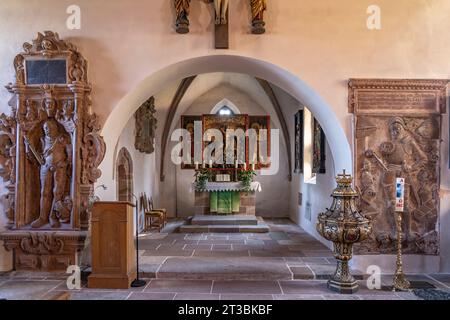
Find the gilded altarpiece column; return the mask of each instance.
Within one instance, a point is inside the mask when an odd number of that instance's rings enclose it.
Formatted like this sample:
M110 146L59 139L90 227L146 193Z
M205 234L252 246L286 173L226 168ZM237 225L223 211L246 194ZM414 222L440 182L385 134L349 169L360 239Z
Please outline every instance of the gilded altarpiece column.
M439 207L440 167L441 117L446 108L446 93L448 80L394 80L372 79L352 79L349 83L349 112L354 113L354 154L355 184L360 196L360 208L373 223L373 231L370 237L354 248L358 254L396 254L395 204L396 200L396 178L405 178L405 209L403 213L403 252L407 254L418 254L439 255Z
M91 104L90 96L91 88L87 76L87 62L77 49L70 43L60 39L57 33L48 31L38 34L37 39L23 45L24 51L16 56L14 63L16 82L5 87L13 96L9 104L11 108L10 115L1 114L0 119L0 173L7 186L8 193L5 197L4 205L8 221L8 229L0 234L6 248L14 251L14 266L16 270L26 269L51 271L56 270L64 270L70 265L77 263L77 254L83 248L89 225L89 198L92 194L93 185L101 174L97 167L103 159L105 152L105 145L99 133L100 128L96 115L90 112Z

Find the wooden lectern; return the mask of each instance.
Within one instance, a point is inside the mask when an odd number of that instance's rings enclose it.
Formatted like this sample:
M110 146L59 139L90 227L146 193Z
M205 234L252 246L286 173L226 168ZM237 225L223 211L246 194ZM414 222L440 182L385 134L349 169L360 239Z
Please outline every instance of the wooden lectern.
M136 253L134 241L133 211L134 204L127 202L96 202L93 207L91 222L92 273L88 278L88 288L123 289L129 288L132 281L136 279Z

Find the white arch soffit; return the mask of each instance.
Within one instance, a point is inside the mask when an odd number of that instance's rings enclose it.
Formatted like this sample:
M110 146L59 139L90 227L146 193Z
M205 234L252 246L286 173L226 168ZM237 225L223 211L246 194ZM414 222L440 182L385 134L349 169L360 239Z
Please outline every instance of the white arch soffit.
M334 111L318 94L297 76L271 63L253 58L234 55L212 55L192 58L165 67L144 79L136 88L123 97L109 115L101 131L107 145L105 159L100 166L103 176L99 179L98 184L104 183L109 186L112 181L112 172L111 168L113 156L114 146L130 117L147 98L165 89L168 85L187 77L205 73L224 72L231 72L251 75L265 80L281 88L309 108L321 125L326 135L333 157L336 175L344 169L352 173L352 153L347 137ZM103 191L101 195L108 196Z
M222 107L226 106L235 114L241 114L241 113L237 106L232 102L228 99L224 98L226 99L224 99L217 103L211 111L210 114L216 114Z

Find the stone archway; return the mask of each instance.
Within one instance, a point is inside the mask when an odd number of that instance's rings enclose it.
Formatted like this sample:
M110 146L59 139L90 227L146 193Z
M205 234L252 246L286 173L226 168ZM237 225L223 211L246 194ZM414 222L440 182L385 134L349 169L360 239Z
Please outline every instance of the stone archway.
M131 156L128 150L125 147L120 150L117 158L116 167L117 201L125 201L132 202L133 192L133 164Z
M297 76L282 68L271 63L253 58L233 55L212 55L189 59L166 67L143 80L137 87L126 95L113 110L105 123L102 131L107 147L105 159L100 167L103 173L99 183L110 185L114 182L111 167L114 157L114 147L129 118L146 99L160 91L173 82L200 74L218 72L229 72L247 74L267 81L279 87L298 100L303 102L309 108L321 125L328 139L334 162L335 173L339 173L344 169L352 173L352 154L349 140L335 110L328 104L311 88ZM107 191L100 191L102 199L113 199L114 195Z

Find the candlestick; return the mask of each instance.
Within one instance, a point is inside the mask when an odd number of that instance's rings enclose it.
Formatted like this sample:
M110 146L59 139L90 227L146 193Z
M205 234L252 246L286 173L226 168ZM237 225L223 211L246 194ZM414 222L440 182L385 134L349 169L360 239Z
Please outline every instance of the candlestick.
M213 161L211 160L209 160L209 165L211 169L213 166Z
M206 164L204 161L202 164L202 168L205 169L206 168Z
M238 160L236 160L235 163L235 168L238 169Z
M244 170L247 170L247 165L248 164L244 163Z
M253 162L251 166L253 172L255 169L255 163L254 164Z
M198 170L199 168L199 164L196 160L195 165L195 170Z

